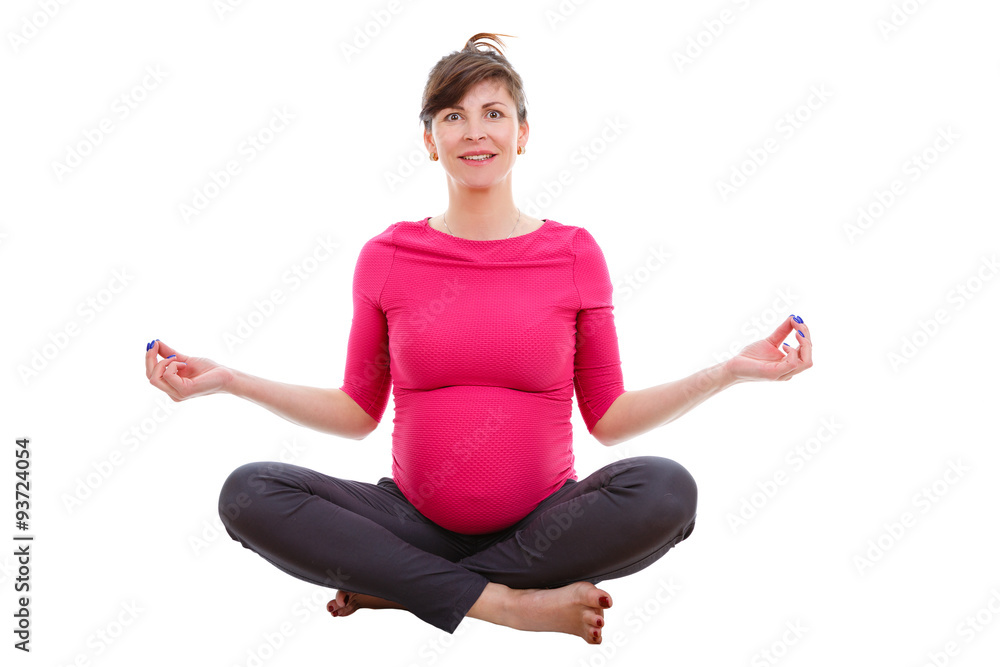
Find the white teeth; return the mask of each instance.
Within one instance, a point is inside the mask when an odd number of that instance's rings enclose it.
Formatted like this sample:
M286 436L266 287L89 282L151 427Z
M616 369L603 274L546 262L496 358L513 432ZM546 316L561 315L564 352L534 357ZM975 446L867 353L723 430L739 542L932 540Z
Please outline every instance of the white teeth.
M487 159L488 159L493 156L491 155L485 155L481 156L473 156L463 157L462 159L481 161Z

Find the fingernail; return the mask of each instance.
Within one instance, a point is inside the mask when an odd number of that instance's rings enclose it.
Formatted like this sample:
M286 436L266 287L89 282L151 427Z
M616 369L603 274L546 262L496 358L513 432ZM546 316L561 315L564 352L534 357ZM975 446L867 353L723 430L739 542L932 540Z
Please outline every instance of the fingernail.
M804 337L804 335L801 330L797 330L797 331L800 336Z
M789 346L789 347L791 346L787 343L783 343L784 346Z
M611 605L609 598L606 596L600 596L599 601L600 605L605 608L609 608Z
M797 323L803 323L803 319L795 315L792 315L793 320Z
M170 358L172 358L176 356L176 354L172 355L171 354L168 358L167 356L168 360Z
M151 348L152 343L147 343L146 350L147 351L149 351Z

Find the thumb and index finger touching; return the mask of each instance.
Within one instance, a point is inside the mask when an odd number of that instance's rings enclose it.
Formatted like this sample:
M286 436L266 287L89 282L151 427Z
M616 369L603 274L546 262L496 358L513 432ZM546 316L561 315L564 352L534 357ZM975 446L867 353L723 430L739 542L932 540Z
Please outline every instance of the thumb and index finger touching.
M162 377L167 366L174 360L181 362L186 362L189 356L176 351L168 345L158 339L156 339L147 344L147 349L145 357L146 376L151 380ZM164 357L162 360L158 360L158 355Z
M791 376L812 365L812 347L813 343L809 329L804 323L803 319L793 314L784 320L767 339L768 343L777 347L781 345L786 337L793 332L798 343L796 348L784 342L789 355L785 357L785 362L793 361L794 370L779 379L786 380Z

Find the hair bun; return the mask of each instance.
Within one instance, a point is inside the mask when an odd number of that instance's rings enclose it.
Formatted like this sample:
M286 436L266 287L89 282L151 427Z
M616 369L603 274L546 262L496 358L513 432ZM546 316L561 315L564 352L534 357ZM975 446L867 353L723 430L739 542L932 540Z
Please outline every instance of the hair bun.
M472 51L483 51L478 48L480 44L484 45L490 50L495 50L498 54L503 55L502 47L506 46L499 36L503 36L516 38L515 36L503 34L489 33L484 32L476 34L467 41L463 50ZM499 44L499 47L495 47L482 40L489 40Z

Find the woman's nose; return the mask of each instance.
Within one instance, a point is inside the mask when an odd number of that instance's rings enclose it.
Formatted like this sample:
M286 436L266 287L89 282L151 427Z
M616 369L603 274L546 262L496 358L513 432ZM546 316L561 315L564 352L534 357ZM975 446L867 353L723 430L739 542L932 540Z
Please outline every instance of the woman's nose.
M466 127L466 137L473 140L478 140L485 136L485 131L479 121L470 121Z

